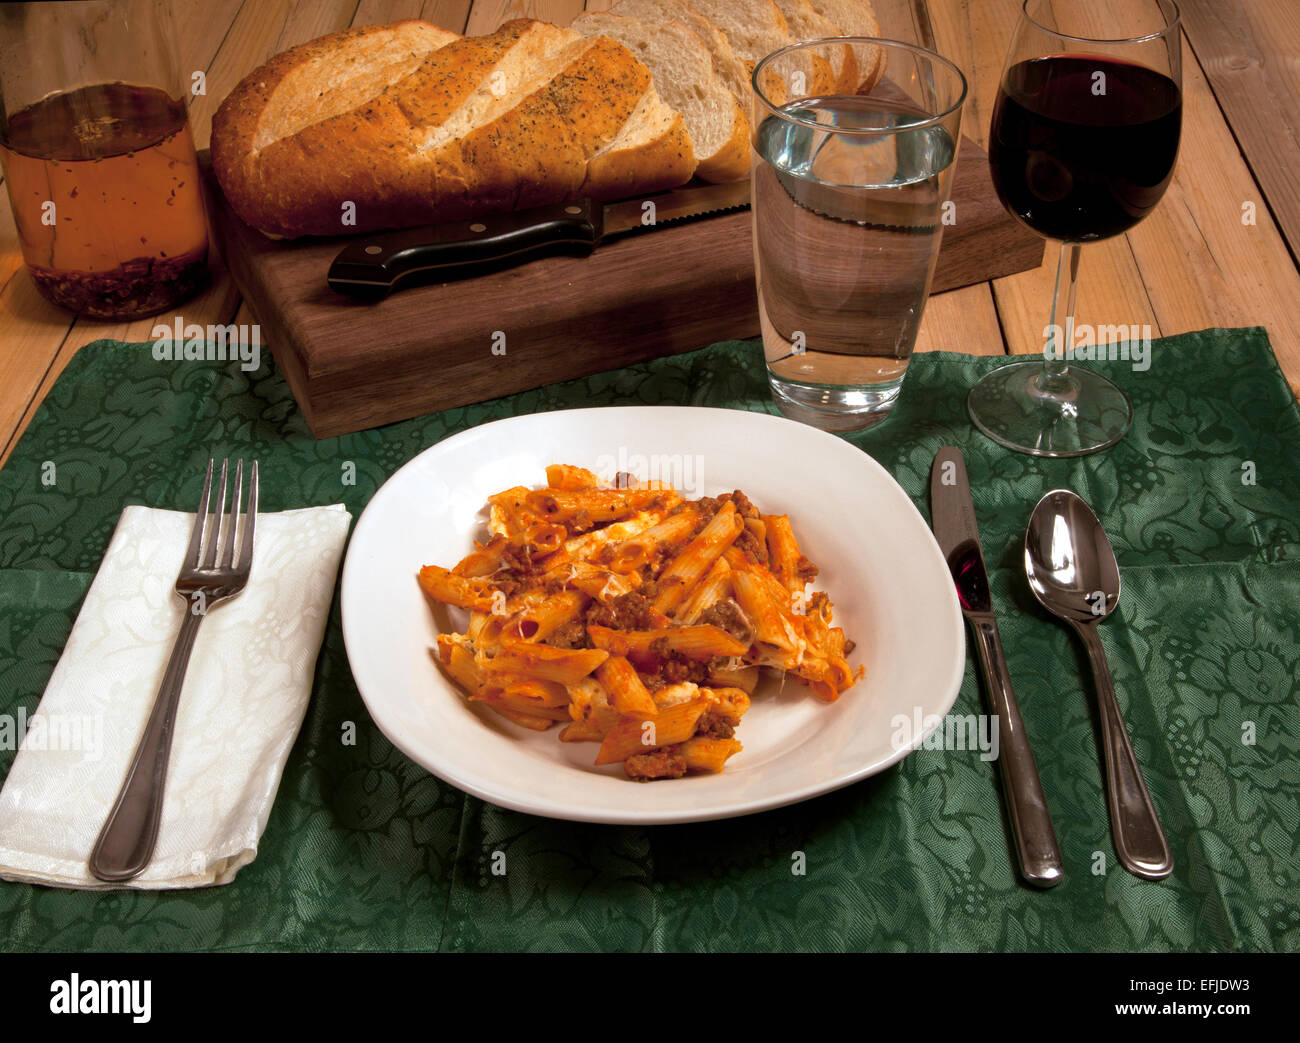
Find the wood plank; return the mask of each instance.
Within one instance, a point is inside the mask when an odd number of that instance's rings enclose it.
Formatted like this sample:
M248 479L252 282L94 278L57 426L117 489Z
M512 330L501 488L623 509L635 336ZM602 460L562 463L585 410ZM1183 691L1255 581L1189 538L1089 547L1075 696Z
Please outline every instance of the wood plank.
M1300 255L1300 61L1300 6L1292 0L1259 0L1230 4L1217 0L1181 0L1184 29L1215 96L1286 240L1294 257Z
M410 18L421 19L453 32L463 33L472 3L468 0L361 0L351 22L353 26L384 24Z
M421 19L453 32L463 33L471 6L471 0L360 0L351 22L354 27L379 24L386 24L405 19Z
M361 0L357 6L350 23L351 27L385 24L401 20L423 18L423 0Z
M472 0L425 0L420 17L445 29L463 34L472 8Z
M192 91L194 72L202 70L207 75L244 0L176 0L172 8L172 17L175 33L180 74L185 88ZM212 93L205 81L205 95L189 95L191 112L199 99ZM201 140L196 137L196 147L203 148L208 144L207 130Z
M907 43L929 46L924 39L924 33L918 19L918 2L921 6L921 17L928 17L925 11L924 0L871 0L872 8L880 28L881 38L898 40Z
M251 0L241 5L207 71L207 94L193 100L190 109L190 121L197 148L205 147L210 140L212 116L228 94L245 75L275 53L273 49L294 6L294 0Z
M914 350L918 352L938 350L978 355L999 356L1005 354L1005 344L993 295L988 282L933 295L928 300Z
M1233 137L1214 101L1209 85L1195 58L1185 48L1183 141L1178 168L1165 199L1128 237L1163 332L1172 334L1213 326L1265 325L1278 361L1293 390L1300 395L1300 275L1275 222L1262 204L1260 189L1235 147ZM1256 224L1242 224L1243 203L1256 202Z
M532 18L566 27L584 8L584 0L475 0L470 12L465 31L465 35L479 35L492 32L504 22L516 18Z
M35 401L39 401L42 384L72 324L72 316L46 301L38 292L22 261L12 212L7 204L0 206L0 466L6 460L15 442L21 419Z

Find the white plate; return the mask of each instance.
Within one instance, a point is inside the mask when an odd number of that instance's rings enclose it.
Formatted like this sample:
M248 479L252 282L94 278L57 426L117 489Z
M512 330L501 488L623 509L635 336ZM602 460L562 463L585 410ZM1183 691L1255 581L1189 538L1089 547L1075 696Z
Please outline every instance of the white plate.
M496 805L553 818L617 824L681 823L743 815L800 801L858 781L902 759L924 736L899 747L895 715L936 725L956 699L965 663L963 620L944 560L922 516L890 475L865 453L833 435L775 416L732 410L678 407L588 409L530 415L485 424L444 440L406 464L375 494L357 524L344 565L341 594L344 638L355 681L376 723L397 747L441 779ZM765 513L790 514L802 550L822 570L814 587L829 592L836 622L856 644L850 665L866 665L866 677L832 704L821 703L797 682L762 681L736 734L745 748L729 760L723 773L641 784L625 779L621 766L593 767L597 744L558 742L556 728L539 734L512 724L484 707L473 706L442 676L429 651L440 628L464 630L465 613L442 606L432 609L417 585L416 572L425 563L451 567L485 537L485 498L514 485L542 486L550 463L572 463L611 475L616 468L670 481L692 498L740 489Z

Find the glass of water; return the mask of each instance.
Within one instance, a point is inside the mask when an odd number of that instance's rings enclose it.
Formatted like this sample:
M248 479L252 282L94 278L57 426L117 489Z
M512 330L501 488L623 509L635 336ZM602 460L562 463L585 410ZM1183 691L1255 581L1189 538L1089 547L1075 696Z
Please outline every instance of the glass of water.
M768 375L777 407L787 416L833 432L866 429L884 419L897 401L925 306L945 224L957 219L948 205L967 84L958 67L931 51L896 41L867 38L838 38L795 44L763 58L753 72L752 207L758 301Z

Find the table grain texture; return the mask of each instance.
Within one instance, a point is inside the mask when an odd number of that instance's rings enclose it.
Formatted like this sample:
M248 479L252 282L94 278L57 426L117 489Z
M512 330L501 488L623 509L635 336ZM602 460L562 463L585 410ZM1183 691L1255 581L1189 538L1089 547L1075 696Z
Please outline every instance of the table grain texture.
M1184 16L1184 128L1178 165L1170 189L1152 215L1125 235L1088 247L1083 256L1076 314L1081 324L1150 326L1153 338L1215 326L1263 325L1293 392L1300 391L1300 102L1300 5L1293 0L1180 0ZM608 8L608 0L396 0L172 0L182 71L206 73L206 93L193 99L191 116L198 148L207 146L213 112L233 86L253 68L288 47L344 27L420 17L459 33L485 34L509 17L530 16L565 25L584 9ZM101 338L144 342L157 322L172 323L172 313L126 323L76 318L41 299L22 263L8 201L0 207L0 466L7 458L45 395L79 347ZM963 131L986 148L991 110L1006 45L1019 12L1020 0L873 0L885 36L925 43L956 62L971 81ZM1056 250L1050 243L1041 268L931 297L916 348L991 355L1040 352L1055 272ZM178 308L186 323L256 323L217 257L211 282L205 292ZM1126 0L1088 0L1101 12Z

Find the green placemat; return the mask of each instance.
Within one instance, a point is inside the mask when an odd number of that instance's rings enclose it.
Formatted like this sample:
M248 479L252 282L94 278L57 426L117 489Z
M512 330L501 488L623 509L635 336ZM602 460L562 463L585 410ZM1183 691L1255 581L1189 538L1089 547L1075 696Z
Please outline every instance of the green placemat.
M1148 370L1105 364L1135 400L1135 428L1110 452L1076 461L1046 461L1003 451L973 431L964 411L965 390L999 360L938 353L915 358L895 416L879 428L848 438L886 466L927 515L928 470L938 445L959 444L966 453L1006 651L1063 849L1068 879L1047 894L1017 884L996 791L995 766L972 753L918 750L888 772L814 801L744 819L677 827L605 827L547 821L484 804L433 778L394 749L369 719L349 674L335 603L306 720L290 759L258 857L230 886L190 892L83 893L0 883L0 947L18 950L351 950L374 949L831 950L1300 949L1300 724L1296 691L1300 655L1300 416L1261 329L1193 333L1156 342ZM192 511L209 455L257 456L266 511L344 501L357 516L386 477L422 449L459 430L500 417L593 404L700 404L771 412L758 344L739 341L337 439L314 442L274 366L244 374L232 363L156 363L147 346L100 342L81 350L51 392L0 477L0 715L34 711L123 506L134 502ZM1034 605L1018 568L1024 522L1041 493L1059 485L1079 490L1107 525L1124 573L1124 600L1102 631L1135 747L1176 856L1175 875L1159 884L1137 880L1116 865L1106 817L1091 684L1079 643ZM972 663L953 713L982 712ZM345 722L356 722L356 745L342 743ZM7 772L14 751L0 748L0 772Z

